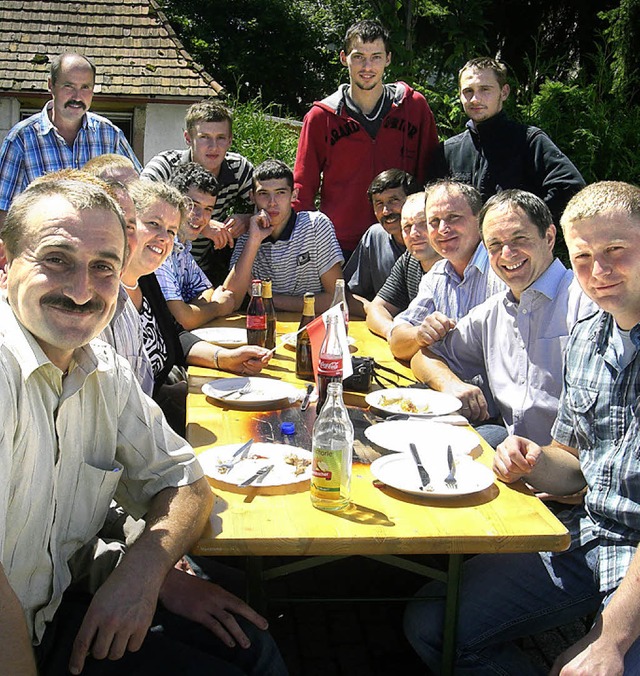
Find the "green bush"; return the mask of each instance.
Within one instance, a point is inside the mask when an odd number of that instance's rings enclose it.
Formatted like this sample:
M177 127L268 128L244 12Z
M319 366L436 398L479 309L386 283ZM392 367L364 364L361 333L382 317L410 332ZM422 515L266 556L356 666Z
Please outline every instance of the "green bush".
M273 104L264 105L259 97L247 102L233 101L229 102L234 112L234 132L233 149L246 157L255 165L267 159L275 158L283 161L293 168L299 135L299 128L286 122L272 119L281 117L281 109Z

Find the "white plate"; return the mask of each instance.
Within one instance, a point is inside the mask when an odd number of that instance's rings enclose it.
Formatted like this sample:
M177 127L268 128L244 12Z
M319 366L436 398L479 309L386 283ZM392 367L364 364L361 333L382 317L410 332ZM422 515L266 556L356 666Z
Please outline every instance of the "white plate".
M271 404L287 399L296 400L300 394L294 385L283 381L260 377L236 377L234 378L226 378L210 381L202 386L202 392L207 396L234 406L251 406ZM252 384L250 391L242 395L233 392L245 385L248 381ZM232 392L227 396L223 395Z
M448 424L418 418L416 419L386 421L372 425L365 429L364 433L368 440L383 448L398 452L409 453L409 443L413 442L425 452L444 453L450 444L455 455L459 456L468 454L480 444L480 437L475 432Z
M281 339L284 345L292 349L296 349L297 341L297 333L294 332L281 335ZM347 335L347 342L350 347L354 345L356 341L353 337Z
M432 456L425 453L420 455L422 461L430 476L433 491L424 491L420 490L421 483L416 465L412 457L408 454L392 454L378 458L370 465L373 476L388 486L405 492L424 497L435 497L439 498L454 497L472 494L486 489L494 483L494 474L489 468L467 457L456 459L456 474L457 488L448 488L443 481L448 472L445 454L435 462Z
M257 486L277 486L297 483L309 480L311 476L311 462L306 467L301 474L296 475L294 466L285 462L286 455L294 455L302 459L312 461L312 453L305 449L285 444L262 442L255 442L250 449L247 458L238 462L233 468L226 472L220 472L219 467L220 463L230 462L234 453L240 447L241 443L214 447L201 453L197 457L206 475L219 481L237 486L254 475L262 467L273 464L275 466Z
M418 417L427 417L452 413L460 409L462 405L461 401L451 395L427 389L411 388L390 388L369 393L364 400L373 408L390 413L401 413ZM402 408L402 403L409 401L417 407L418 412L411 412ZM403 399L395 403L382 403L383 397L388 400Z
M230 347L242 346L247 344L247 329L230 327L209 327L192 330L191 333L205 341L211 343L221 346Z

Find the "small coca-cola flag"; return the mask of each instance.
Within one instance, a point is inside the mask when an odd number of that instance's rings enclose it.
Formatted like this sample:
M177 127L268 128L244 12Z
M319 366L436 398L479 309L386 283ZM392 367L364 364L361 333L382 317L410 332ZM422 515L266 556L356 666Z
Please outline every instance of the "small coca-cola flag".
M317 379L319 356L321 347L325 336L326 330L327 317L332 314L336 315L340 319L337 323L337 330L340 343L342 349L343 361L342 367L343 373L343 380L351 375L353 371L350 353L341 305L335 305L309 323L306 327L311 342L314 377L317 385Z

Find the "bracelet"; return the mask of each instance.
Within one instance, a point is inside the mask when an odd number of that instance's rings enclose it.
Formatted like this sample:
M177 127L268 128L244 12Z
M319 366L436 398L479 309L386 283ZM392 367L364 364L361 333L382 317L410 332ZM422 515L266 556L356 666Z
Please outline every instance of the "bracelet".
M219 369L219 356L220 352L222 349L221 347L217 347L214 351L213 356L213 364L215 369Z

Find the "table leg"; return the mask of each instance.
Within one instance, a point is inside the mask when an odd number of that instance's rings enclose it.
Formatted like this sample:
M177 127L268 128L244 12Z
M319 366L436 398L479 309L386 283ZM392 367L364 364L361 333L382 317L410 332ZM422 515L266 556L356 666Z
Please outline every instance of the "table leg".
M446 676L454 674L457 627L459 604L459 599L462 577L462 571L463 555L457 554L450 554L449 559L444 621L442 674Z
M267 604L267 596L264 588L263 569L263 562L261 556L248 556L246 559L246 595L247 603L260 613L265 613Z

